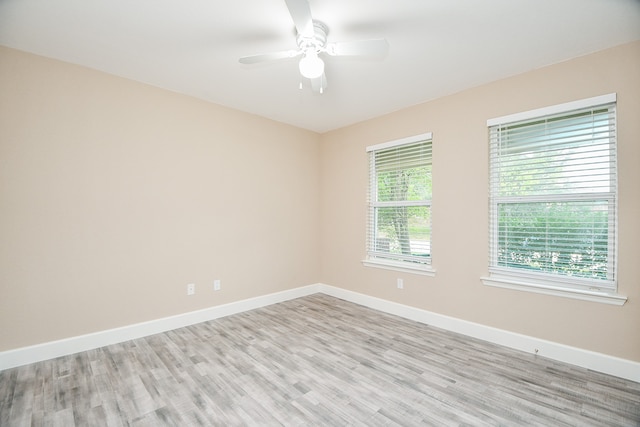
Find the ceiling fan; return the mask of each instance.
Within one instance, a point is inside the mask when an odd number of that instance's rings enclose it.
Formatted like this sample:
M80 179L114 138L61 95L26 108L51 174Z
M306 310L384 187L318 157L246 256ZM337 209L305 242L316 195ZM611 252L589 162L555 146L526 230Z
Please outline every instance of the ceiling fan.
M313 19L308 0L284 0L297 30L296 40L298 49L246 56L240 58L239 62L245 64L252 64L260 62L297 57L302 56L298 66L302 76L309 79L313 91L322 94L327 86L327 80L324 71L324 63L320 55L339 56L382 56L388 51L388 42L384 39L375 39L345 42L327 42L328 27L323 23Z

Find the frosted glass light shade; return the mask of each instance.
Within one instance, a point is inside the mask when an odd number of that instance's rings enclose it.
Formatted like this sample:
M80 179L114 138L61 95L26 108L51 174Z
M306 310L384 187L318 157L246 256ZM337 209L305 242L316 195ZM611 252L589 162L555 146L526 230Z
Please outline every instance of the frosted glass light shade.
M317 52L313 49L308 49L304 56L300 61L299 66L301 76L311 79L320 77L324 72L324 62L318 57Z

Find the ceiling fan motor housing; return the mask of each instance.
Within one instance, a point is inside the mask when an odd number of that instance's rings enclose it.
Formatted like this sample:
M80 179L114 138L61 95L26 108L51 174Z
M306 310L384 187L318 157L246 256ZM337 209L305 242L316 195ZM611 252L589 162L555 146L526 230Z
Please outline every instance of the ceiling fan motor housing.
M305 37L301 34L297 34L297 44L300 49L304 51L310 48L315 48L315 51L319 53L319 52L323 51L327 43L328 27L323 23L319 21L313 20L314 32L313 37Z

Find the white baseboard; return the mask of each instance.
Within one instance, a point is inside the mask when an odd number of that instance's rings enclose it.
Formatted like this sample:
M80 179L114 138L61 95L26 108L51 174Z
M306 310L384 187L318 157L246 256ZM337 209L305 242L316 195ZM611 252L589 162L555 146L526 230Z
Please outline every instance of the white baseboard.
M384 312L490 342L530 353L536 353L541 356L634 381L640 382L640 363L507 331L431 312L382 299L323 284L315 284L213 307L183 314L94 333L7 351L0 352L0 371L11 368L76 353L147 336L215 319L316 293L322 293Z
M310 285L293 289L248 299L200 310L118 328L98 332L11 350L0 352L0 371L11 368L93 349L151 335L215 319L316 293L319 289L319 285Z
M633 361L540 339L455 318L435 313L374 297L322 284L319 287L319 292L384 312L426 324L514 349L534 354L633 381L640 382L640 363Z

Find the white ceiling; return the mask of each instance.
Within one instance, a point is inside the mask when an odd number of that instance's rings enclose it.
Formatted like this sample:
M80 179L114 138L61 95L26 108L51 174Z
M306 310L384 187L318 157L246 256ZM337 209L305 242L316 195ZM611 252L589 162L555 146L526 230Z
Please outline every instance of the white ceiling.
M346 41L385 37L391 48L385 58L365 59L334 57L326 59L327 90L321 95L312 92L310 88L299 89L300 79L296 58L252 65L239 64L238 57L296 48L295 29L284 0L0 0L0 44L114 74L318 132L325 132L488 82L635 40L640 40L640 0L309 0L313 17L329 25L328 41Z

